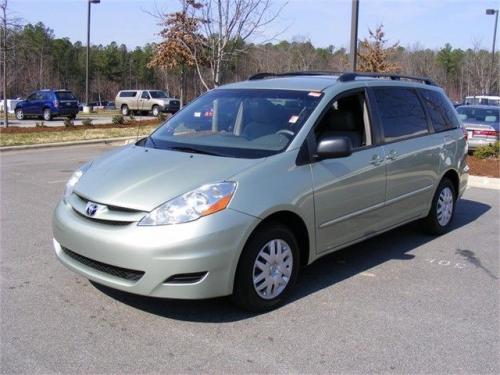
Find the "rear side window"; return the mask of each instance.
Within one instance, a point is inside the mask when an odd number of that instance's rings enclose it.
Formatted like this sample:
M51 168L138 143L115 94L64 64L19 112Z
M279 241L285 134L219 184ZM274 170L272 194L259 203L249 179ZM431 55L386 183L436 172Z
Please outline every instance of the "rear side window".
M420 92L430 116L434 129L437 132L458 128L459 124L457 117L454 112L455 112L451 105L441 93L435 91L422 89Z
M61 92L56 92L55 94L58 100L76 100L75 96L70 92L66 91L59 91Z
M137 92L135 91L124 91L122 92L121 92L119 96L122 97L135 97Z
M385 141L390 142L428 133L428 127L425 113L420 101L415 91L411 89L403 88L374 88L374 92L378 109L382 123Z

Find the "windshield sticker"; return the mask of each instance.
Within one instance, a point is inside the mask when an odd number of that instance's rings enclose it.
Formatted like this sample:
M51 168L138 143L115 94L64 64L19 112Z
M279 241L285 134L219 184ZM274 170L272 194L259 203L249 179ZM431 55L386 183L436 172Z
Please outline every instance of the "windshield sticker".
M194 117L201 117L201 112L194 112Z
M299 117L298 115L294 115L290 117L289 122L289 123L294 124L298 121Z
M319 97L321 96L321 92L310 92L309 91L308 96L315 97Z

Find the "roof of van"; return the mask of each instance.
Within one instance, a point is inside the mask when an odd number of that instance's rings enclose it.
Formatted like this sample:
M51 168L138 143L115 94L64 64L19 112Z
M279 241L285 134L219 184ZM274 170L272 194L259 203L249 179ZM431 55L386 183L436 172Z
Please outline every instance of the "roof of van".
M332 74L317 72L294 72L278 74L272 73L259 73L249 78L248 80L229 84L219 87L223 89L277 89L290 90L313 91L323 91L328 88L337 85L347 83L358 83L360 86L366 83L373 86L383 84L387 84L400 86L437 87L437 85L428 78L416 77L395 74L373 73L354 73Z

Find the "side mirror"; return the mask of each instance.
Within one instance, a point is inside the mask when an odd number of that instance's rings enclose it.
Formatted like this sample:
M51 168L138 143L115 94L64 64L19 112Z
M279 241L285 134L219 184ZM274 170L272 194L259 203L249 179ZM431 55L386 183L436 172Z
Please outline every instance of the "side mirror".
M325 159L346 157L352 154L352 143L350 139L346 137L335 137L327 136L320 138L318 143L315 158L319 160Z

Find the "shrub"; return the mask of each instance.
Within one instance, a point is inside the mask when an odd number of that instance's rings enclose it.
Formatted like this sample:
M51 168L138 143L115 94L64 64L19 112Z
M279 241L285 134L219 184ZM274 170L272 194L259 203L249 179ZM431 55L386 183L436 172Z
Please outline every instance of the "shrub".
M125 122L124 116L120 114L112 117L112 123L116 125L123 125Z
M131 122L134 122L135 120L135 116L133 112L131 111L129 115L129 118Z
M74 127L74 123L72 119L69 118L65 118L64 123L65 127Z
M93 125L92 121L94 120L87 118L86 118L82 120L82 125L87 126L91 126Z
M475 150L473 154L476 157L482 159L494 158L498 158L499 156L500 142L496 141L494 144L490 144L482 146Z
M160 122L164 122L166 119L167 118L165 113L161 112L160 111L157 117Z
M35 123L35 127L47 127L42 120L41 122L37 122Z

